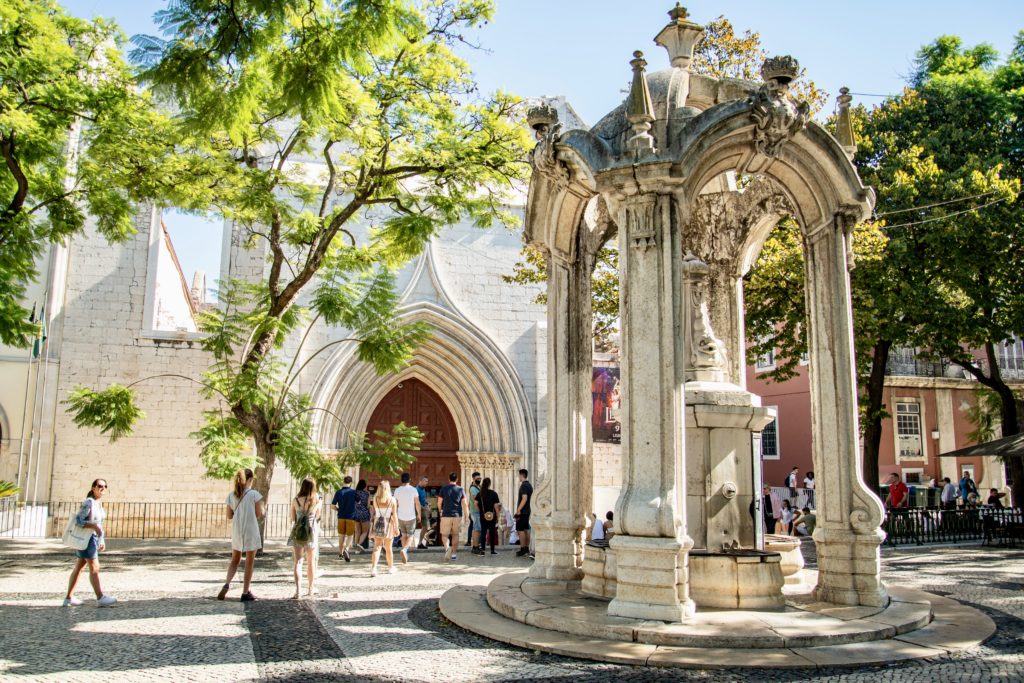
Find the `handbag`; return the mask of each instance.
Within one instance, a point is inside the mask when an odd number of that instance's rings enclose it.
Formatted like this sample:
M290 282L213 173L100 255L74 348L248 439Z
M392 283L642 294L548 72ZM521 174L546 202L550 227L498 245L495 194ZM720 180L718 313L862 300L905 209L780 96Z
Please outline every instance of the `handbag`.
M495 519L495 515L493 511L486 511L483 516L484 520L485 520L489 522L494 520Z
M85 550L89 545L93 537L93 530L89 529L77 524L75 517L73 515L69 520L62 536L62 541L64 545L77 550Z

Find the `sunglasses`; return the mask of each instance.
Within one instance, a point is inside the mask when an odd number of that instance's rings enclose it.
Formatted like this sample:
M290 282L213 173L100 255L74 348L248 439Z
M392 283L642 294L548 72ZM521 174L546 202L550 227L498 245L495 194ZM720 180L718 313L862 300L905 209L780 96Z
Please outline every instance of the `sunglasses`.
M97 488L102 489L106 489L109 487L105 484L98 484L94 487Z

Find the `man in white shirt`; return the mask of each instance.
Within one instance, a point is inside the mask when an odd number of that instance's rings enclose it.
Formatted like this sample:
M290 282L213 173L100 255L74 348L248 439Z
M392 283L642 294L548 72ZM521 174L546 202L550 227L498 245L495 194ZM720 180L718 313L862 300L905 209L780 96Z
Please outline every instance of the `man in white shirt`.
M942 482L944 483L940 497L941 507L944 509L956 509L956 501L958 493L958 489L956 485L952 483L949 477L945 477Z
M402 485L396 489L394 495L398 504L398 524L401 535L401 554L403 563L408 563L408 548L414 540L417 522L420 515L420 509L419 494L417 490L410 482L410 474L406 472L401 475Z
M815 503L814 489L815 487L814 475L813 471L808 471L803 482L807 497L806 506L812 509L816 508Z

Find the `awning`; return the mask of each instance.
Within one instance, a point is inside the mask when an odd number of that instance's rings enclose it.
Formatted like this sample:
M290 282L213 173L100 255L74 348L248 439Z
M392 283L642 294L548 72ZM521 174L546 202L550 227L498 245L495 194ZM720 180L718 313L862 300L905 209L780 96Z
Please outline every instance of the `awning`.
M937 457L965 457L988 456L1017 457L1024 457L1024 432L1018 434L992 441L975 445L944 453L940 453Z

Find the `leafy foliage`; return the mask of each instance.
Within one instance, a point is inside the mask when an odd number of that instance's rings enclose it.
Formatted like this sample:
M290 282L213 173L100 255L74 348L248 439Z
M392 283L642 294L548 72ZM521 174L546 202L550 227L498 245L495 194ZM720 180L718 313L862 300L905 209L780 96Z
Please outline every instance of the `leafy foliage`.
M20 492L20 488L12 483L7 481L0 480L0 498L10 497L15 495Z
M29 313L21 304L28 283L38 278L37 263L49 244L63 241L83 229L87 215L94 217L98 231L114 242L133 235L132 216L137 201L172 194L184 165L167 163L173 148L168 119L155 111L147 94L138 91L116 45L123 39L116 26L102 19L87 21L68 16L54 0L6 0L0 7L0 164L0 342L17 346L29 346L37 328L28 321Z
M146 416L137 406L135 400L135 392L130 388L117 384L113 384L101 391L96 391L80 386L76 387L63 402L69 406L68 412L72 414L75 424L80 427L96 428L110 437L111 441L115 441L132 433L135 424Z

